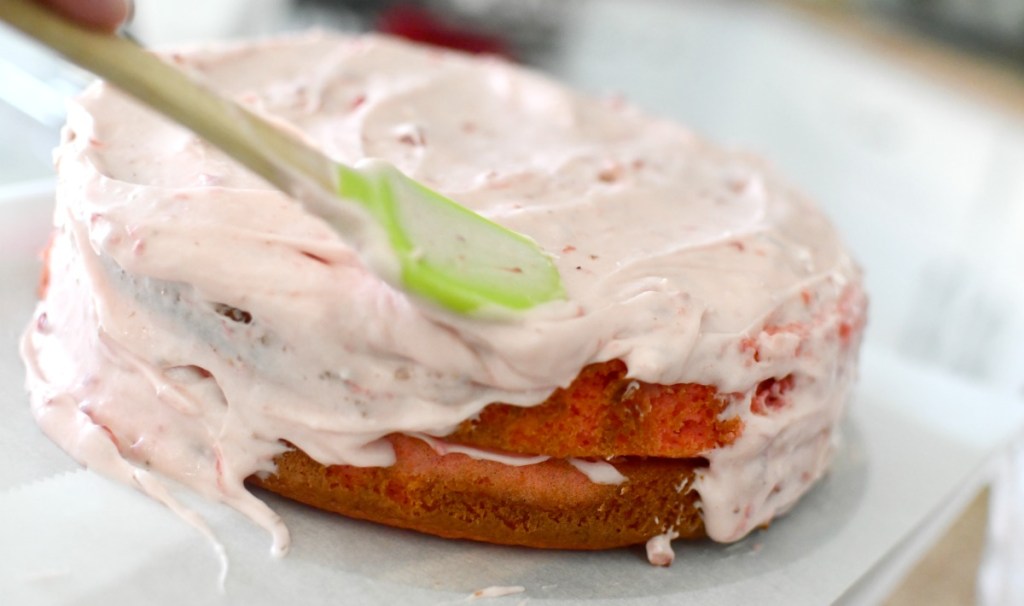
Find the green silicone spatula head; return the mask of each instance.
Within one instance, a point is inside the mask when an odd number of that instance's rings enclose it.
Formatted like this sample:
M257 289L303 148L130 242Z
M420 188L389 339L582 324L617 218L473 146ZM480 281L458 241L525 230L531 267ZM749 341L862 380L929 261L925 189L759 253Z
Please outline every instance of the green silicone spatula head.
M525 309L563 296L559 275L550 258L541 251L532 240L489 221L404 175L392 166L379 160L360 163L358 169L338 166L339 194L363 205L385 231L392 251L399 262L400 282L404 288L456 311L467 312L494 305L512 309Z
M383 161L366 161L353 168L334 162L299 138L192 80L189 76L125 39L81 28L37 5L33 0L0 0L0 18L205 138L325 219L358 248L376 250L366 257L376 271L399 288L462 314L495 309L522 310L564 297L560 276L552 261L531 239L495 224L408 177Z

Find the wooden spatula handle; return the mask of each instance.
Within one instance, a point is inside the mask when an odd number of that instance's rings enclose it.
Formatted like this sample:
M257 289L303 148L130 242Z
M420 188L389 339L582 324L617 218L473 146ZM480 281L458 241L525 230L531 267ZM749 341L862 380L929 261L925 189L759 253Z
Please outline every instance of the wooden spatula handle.
M213 93L183 72L132 42L118 36L90 30L71 22L30 0L0 0L0 19L56 51L72 62L97 75L206 139L282 190L310 204L308 197L298 190L309 180L332 193L337 192L337 170L334 163L297 137L271 124L240 105Z

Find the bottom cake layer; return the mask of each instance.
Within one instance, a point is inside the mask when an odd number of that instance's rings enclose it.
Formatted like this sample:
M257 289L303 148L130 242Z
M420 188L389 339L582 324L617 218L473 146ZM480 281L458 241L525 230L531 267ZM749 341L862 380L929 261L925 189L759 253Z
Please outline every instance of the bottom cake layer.
M644 543L656 535L671 533L687 540L705 537L697 495L691 488L696 470L706 464L702 459L673 459L630 457L613 460L614 466L627 480L618 484L597 484L566 459L552 459L519 467L457 453L440 454L424 441L410 436L390 435L397 457L394 466L384 467L323 466L296 449L278 457L276 474L264 478L250 477L249 482L294 500L347 516L446 537L540 548L594 550Z

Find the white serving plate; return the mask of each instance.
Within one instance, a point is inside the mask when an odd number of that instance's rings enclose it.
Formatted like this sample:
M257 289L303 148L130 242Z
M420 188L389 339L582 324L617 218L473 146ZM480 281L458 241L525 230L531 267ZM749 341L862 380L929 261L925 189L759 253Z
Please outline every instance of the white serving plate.
M7 603L18 604L331 604L456 603L485 586L524 586L525 593L494 599L492 603L566 604L579 602L610 604L815 604L872 599L885 574L906 565L982 485L985 465L1024 425L1024 412L1017 403L908 362L884 350L868 347L864 356L862 377L843 429L844 442L832 473L786 517L735 545L677 544L677 562L668 570L647 565L641 548L592 553L526 550L444 540L332 516L265 495L293 531L293 552L279 561L269 555L270 539L264 532L224 507L196 502L226 546L231 566L223 594L218 587L219 564L208 542L171 513L140 494L79 468L40 433L31 418L15 341L31 314L39 265L36 254L46 243L52 194L46 183L0 196L0 401L6 417L0 432L0 532L0 582Z

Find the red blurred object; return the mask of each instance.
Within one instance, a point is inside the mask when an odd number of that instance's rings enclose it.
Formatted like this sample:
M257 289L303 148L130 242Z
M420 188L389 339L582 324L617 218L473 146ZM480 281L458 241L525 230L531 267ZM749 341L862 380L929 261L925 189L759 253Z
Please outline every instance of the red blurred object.
M510 48L503 40L495 36L459 28L448 23L422 7L410 5L398 5L385 11L380 15L376 29L381 32L414 41L478 54L490 54L513 58Z

